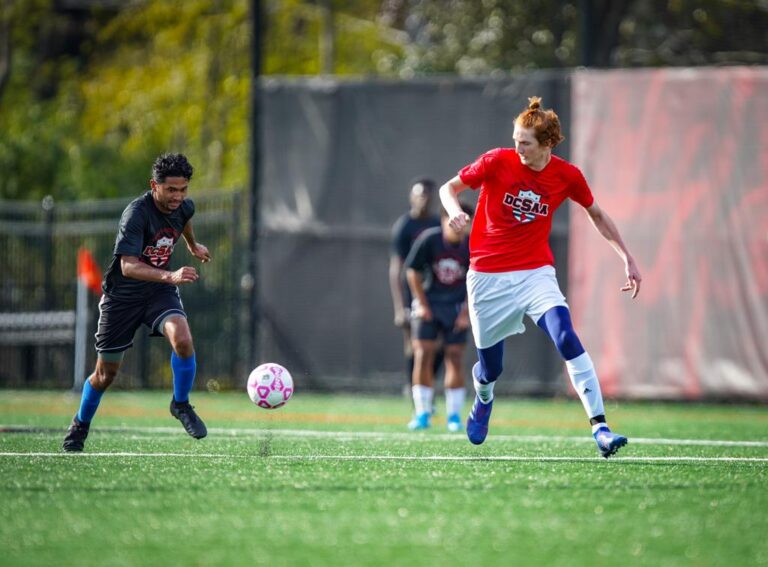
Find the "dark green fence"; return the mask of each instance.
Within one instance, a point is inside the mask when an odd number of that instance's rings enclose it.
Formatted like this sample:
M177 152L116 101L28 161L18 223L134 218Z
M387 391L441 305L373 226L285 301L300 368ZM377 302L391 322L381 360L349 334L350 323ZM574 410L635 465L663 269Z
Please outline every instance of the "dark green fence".
M89 248L103 271L111 257L119 218L130 198L55 204L50 198L40 203L0 201L0 317L11 314L0 334L0 387L62 388L73 384L74 343L64 333L53 333L49 327L58 320L45 314L75 310L77 252L80 247ZM176 248L171 265L173 269L186 264L194 265L202 272L199 282L181 287L182 299L190 320L199 360L198 384L214 388L239 386L244 348L240 330L245 316L240 285L244 256L243 235L246 207L241 203L243 192L209 192L192 194L197 207L193 221L198 240L210 248L214 261L203 266L187 252L183 242ZM161 387L170 385L169 348L165 339L150 339L141 331L136 334L134 348L129 350L116 386L130 388L140 386ZM89 306L87 366L90 370L95 362L94 336L98 314L96 295L90 294ZM37 324L25 330L18 328L19 314L36 314Z
M181 290L194 335L199 365L197 387L243 387L250 367L266 360L282 363L292 372L298 390L400 393L406 380L401 331L394 327L388 280L390 227L407 208L410 179L427 175L442 183L488 148L512 145L513 120L534 93L556 108L570 137L570 75L566 70L473 80L442 78L405 82L358 80L265 80L260 89L263 119L258 242L249 242L247 195L192 189L198 212L194 220L199 240L210 247L215 260L202 268L202 280ZM75 260L78 247L90 247L103 267L110 257L119 216L128 199L52 205L0 202L0 387L67 387L73 383L73 347L66 344L3 344L2 314L73 310L75 301ZM566 390L562 364L546 334L535 330L509 341L505 361L508 377L496 390L518 394L553 395ZM126 387L169 387L171 382L166 341L148 338L140 331L117 384ZM568 216L565 206L555 215L552 241L562 286L566 289ZM258 274L248 274L248 253L255 248L258 255ZM174 256L173 266L190 260L183 244ZM96 300L93 296L89 339L95 330ZM557 148L560 156L568 158L569 140ZM247 301L252 285L256 285L257 305ZM465 362L468 370L475 358L471 343ZM90 343L87 364L92 367L95 355Z

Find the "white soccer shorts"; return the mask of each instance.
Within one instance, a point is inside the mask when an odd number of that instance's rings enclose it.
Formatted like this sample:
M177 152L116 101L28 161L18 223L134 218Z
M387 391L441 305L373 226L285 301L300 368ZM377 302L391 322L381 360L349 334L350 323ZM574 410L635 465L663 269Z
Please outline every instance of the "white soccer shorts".
M548 265L535 269L496 273L478 272L469 269L467 276L468 304L473 337L477 348L489 348L510 335L523 333L526 329L522 318L527 314L535 323L548 310L557 306L568 306L557 282L554 267Z

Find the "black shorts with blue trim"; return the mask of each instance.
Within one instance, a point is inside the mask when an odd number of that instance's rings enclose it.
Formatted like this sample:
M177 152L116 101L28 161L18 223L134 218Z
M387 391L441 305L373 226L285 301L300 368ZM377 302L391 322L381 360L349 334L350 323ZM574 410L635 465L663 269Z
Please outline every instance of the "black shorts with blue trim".
M411 323L412 338L420 340L435 340L442 334L444 344L462 344L467 342L467 330L459 331L454 331L455 322L462 307L462 303L451 303L447 304L435 303L430 306L432 314L432 321L425 321L420 318L412 318Z
M186 317L177 287L169 285L161 288L152 295L138 298L124 299L104 294L99 304L100 313L96 338L96 352L113 353L118 353L126 350L132 346L135 333L142 324L150 328L150 336L163 336L161 324L168 316L177 314Z

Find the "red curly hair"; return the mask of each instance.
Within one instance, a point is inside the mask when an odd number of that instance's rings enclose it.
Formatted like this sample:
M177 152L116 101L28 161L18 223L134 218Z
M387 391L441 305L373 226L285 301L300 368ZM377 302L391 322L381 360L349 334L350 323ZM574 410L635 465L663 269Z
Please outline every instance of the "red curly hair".
M529 102L528 108L517 116L515 120L515 124L525 128L530 128L534 129L536 139L542 145L549 145L552 149L565 139L561 132L561 128L559 119L556 113L551 109L545 110L541 109L541 97L533 96L528 98Z

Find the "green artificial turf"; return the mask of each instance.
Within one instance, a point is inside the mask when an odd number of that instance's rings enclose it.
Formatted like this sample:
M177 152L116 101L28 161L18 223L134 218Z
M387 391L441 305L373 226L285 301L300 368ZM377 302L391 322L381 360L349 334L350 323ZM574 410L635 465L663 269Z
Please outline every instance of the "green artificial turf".
M611 427L629 437L631 443L610 461L598 457L578 401L517 401L497 399L487 442L476 448L461 434L448 434L439 412L430 431L408 433L409 403L402 398L298 395L286 407L271 412L254 407L244 394L195 393L192 402L209 426L209 436L199 442L188 437L168 412L169 393L109 392L103 399L83 455L61 455L59 445L79 399L67 392L0 392L0 565L580 565L589 566L768 565L768 412L764 406L607 403Z

